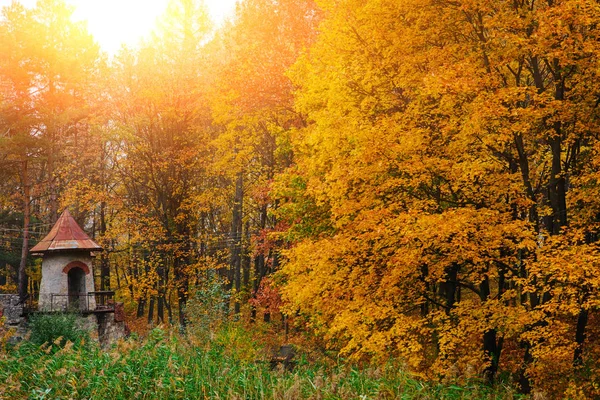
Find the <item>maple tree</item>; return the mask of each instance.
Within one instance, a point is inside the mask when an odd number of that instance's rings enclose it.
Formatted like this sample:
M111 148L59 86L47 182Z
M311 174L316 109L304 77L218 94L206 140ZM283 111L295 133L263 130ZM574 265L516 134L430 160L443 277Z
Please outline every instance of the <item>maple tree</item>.
M317 44L294 68L295 81L301 86L296 105L312 122L299 136L296 143L297 164L306 187L299 203L292 200L287 208L304 207L307 200L330 229L316 231L291 250L281 278L287 282L283 290L290 311L300 310L317 330L328 336L333 344L354 357L402 354L415 369L433 361L434 371L450 371L478 364L489 380L494 380L505 345L521 345L525 354L519 365L521 390L529 392L532 379L541 382L545 373L560 374L583 361L585 327L594 297L592 288L596 275L596 214L584 211L583 201L594 203L595 179L592 175L597 125L596 57L598 8L590 1L530 2L359 1L322 2L326 15ZM547 367L549 358L562 360L553 372ZM293 224L316 226L301 216Z

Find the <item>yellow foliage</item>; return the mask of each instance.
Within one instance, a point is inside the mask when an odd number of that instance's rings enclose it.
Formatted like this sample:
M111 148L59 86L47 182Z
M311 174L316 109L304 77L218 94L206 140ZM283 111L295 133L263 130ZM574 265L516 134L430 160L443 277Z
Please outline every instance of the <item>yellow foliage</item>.
M600 266L598 258L598 135L598 72L600 7L591 0L564 0L553 2L382 0L318 1L325 15L317 41L289 72L297 86L296 106L311 122L294 137L297 168L293 171L305 184L301 194L285 197L287 209L313 207L290 223L291 227L328 225L333 228L302 237L285 253L287 260L280 275L288 312L300 312L318 334L328 338L331 347L358 359L402 356L413 368L464 377L479 374L491 380L498 369L510 371L525 392L548 381L561 383L551 390L564 390L578 363L594 361L585 335L588 315L597 309Z

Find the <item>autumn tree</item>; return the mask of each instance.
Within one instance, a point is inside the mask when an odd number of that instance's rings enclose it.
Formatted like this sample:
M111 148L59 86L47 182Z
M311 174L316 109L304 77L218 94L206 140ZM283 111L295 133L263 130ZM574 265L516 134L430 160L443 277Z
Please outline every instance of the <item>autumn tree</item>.
M239 313L242 300L258 293L261 281L278 263L278 251L267 236L278 224L271 211L276 207L268 194L275 175L290 163L289 138L291 131L303 124L302 116L293 109L293 85L286 72L314 38L318 15L313 3L288 0L276 1L250 0L238 4L234 19L219 30L207 49L210 55L210 69L216 72L211 83L211 106L214 126L220 131L214 145L217 153L215 167L230 181L231 205L231 227L229 235L231 239L229 269L224 273L236 294L235 311Z
M334 345L357 358L387 356L390 351L403 356L413 367L447 371L476 364L489 381L494 380L506 344L520 344L525 354L523 361L513 349L509 365L520 365L522 391L529 391L532 377L539 383L546 374L563 374L582 360L585 325L594 300L588 286L597 278L594 240L596 224L589 190L595 190L594 160L597 94L594 61L597 54L597 7L591 2L501 2L375 1L351 1L319 3L326 14L317 43L292 72L301 89L295 103L311 123L299 134L294 147L304 193L283 198L291 215L300 215L293 209L310 205L310 216L320 216L323 221L291 220L292 226L332 226L304 238L288 253L289 259L281 276L287 283L283 291L291 312L299 311Z
M35 8L27 9L16 2L4 9L0 29L0 44L3 56L0 62L0 78L2 94L2 109L0 110L4 142L2 148L6 161L18 164L19 183L17 189L21 194L21 210L23 214L23 239L21 261L19 268L19 295L24 298L26 291L26 280L25 271L33 197L37 197L47 203L37 202L37 216L47 215L50 223L58 218L58 202L62 188L59 167L65 163L80 131L84 130L89 113L90 83L96 75L100 51L83 24L72 22L71 17L73 9L61 0L44 0L38 2Z
M183 0L170 2L165 14L152 40L137 51L122 51L116 64L114 103L114 120L120 131L123 157L117 155L118 168L123 183L124 207L128 207L129 230L150 234L137 238L145 241L154 261L150 269L156 275L158 321L164 321L164 308L168 306L169 270L173 273L173 281L179 304L179 323L185 325L184 311L189 289L189 276L194 254L196 227L200 207L196 201L202 188L210 132L206 127L207 112L203 102L202 49L209 27L208 15L202 2Z

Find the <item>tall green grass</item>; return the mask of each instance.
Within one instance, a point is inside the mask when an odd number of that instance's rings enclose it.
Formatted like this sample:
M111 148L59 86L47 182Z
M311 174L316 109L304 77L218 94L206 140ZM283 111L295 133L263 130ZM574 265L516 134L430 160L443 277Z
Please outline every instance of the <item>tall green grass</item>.
M40 345L47 343L53 343L58 340L57 345L63 346L68 342L78 343L89 340L89 333L77 324L78 316L72 313L66 313L50 314L40 313L31 315L29 319L30 340L34 343Z
M155 328L144 341L134 337L116 344L106 351L91 343L83 346L53 344L39 345L26 341L0 355L0 383L0 399L7 399L280 399L468 399L487 398L508 399L513 398L512 390L502 387L492 389L478 385L462 387L426 384L410 377L391 364L380 367L361 370L353 367L341 365L334 367L310 364L301 359L293 373L280 370L271 371L267 363L254 358L260 351L242 345L242 339L248 334L236 329L226 329L216 340L202 344L192 344L186 338Z

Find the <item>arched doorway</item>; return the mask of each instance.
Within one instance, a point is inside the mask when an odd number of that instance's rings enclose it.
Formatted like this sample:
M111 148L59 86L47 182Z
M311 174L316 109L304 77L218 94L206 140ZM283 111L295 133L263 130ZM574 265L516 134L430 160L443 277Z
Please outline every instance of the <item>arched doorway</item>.
M76 267L72 267L68 272L68 286L69 304L69 308L79 310L84 309L86 304L85 299L86 290L85 279L85 272L82 268Z

